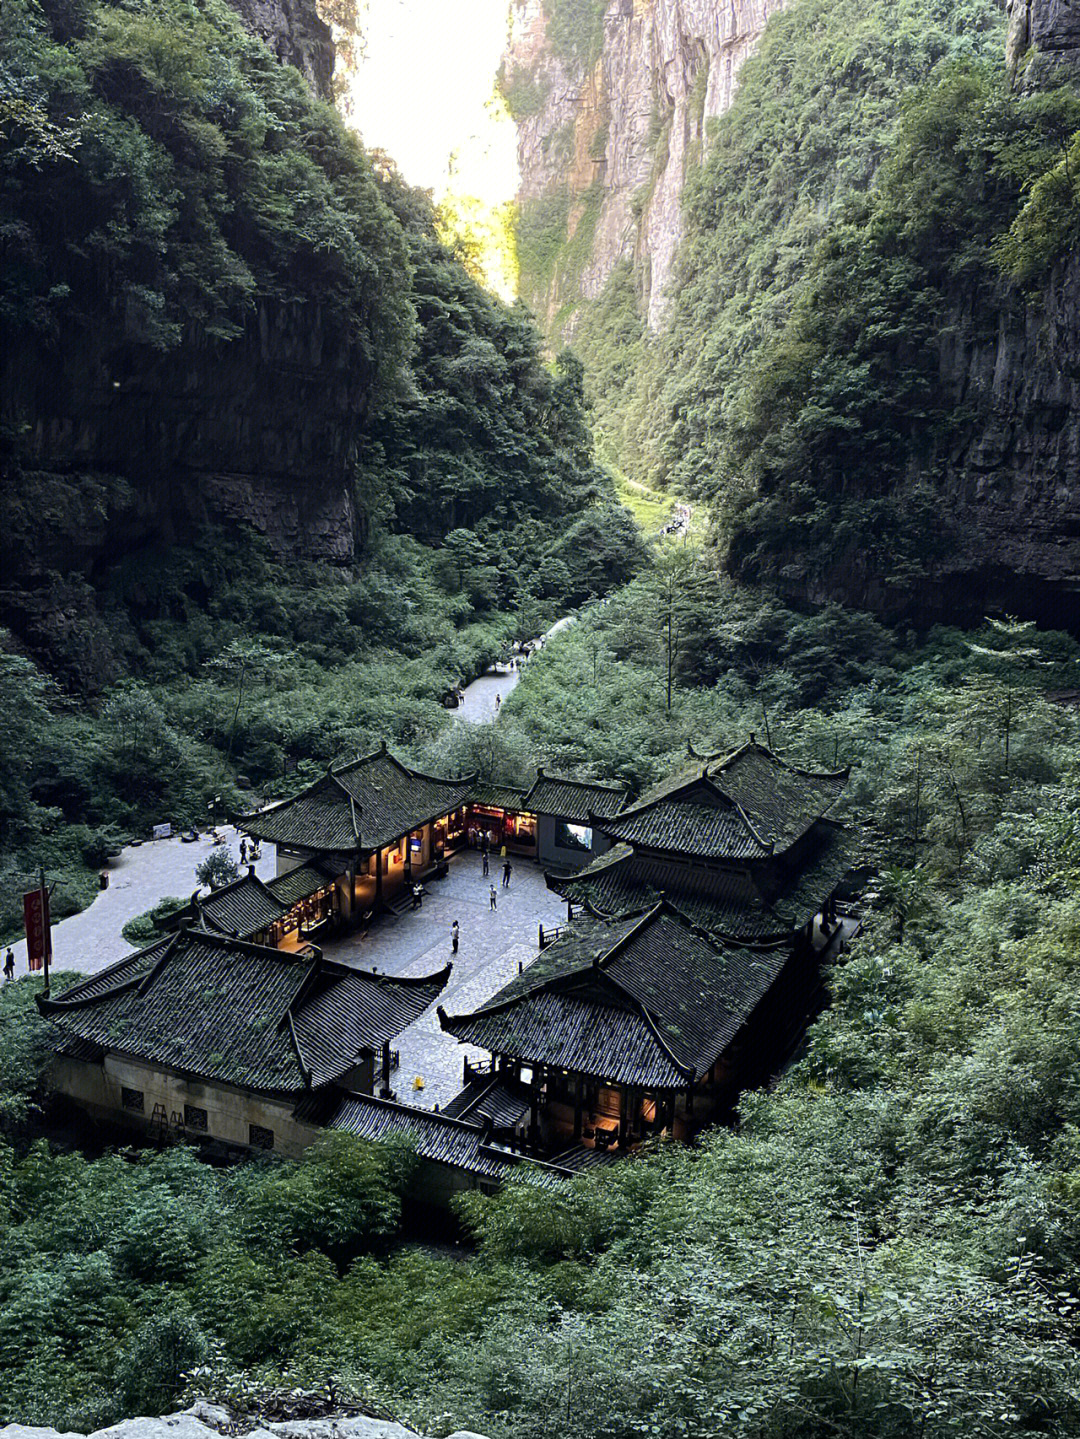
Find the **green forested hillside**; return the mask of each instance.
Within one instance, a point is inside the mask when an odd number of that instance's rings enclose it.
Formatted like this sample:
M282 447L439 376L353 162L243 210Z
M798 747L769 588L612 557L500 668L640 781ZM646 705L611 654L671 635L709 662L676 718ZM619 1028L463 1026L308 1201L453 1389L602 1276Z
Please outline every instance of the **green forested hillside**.
M796 564L805 592L842 556L855 556L863 570L913 582L960 541L947 524L963 476L936 490L951 449L988 404L994 370L987 349L1010 322L1021 330L1025 285L1037 290L1080 232L1075 160L1080 104L1071 88L1040 95L1010 89L1005 70L1003 15L993 3L944 4L929 0L863 4L799 0L770 20L756 54L743 67L733 108L715 124L705 160L687 186L687 229L667 323L657 336L646 336L636 315L633 276L625 267L583 321L574 343L588 363L600 430L613 457L632 474L711 501L723 542L734 539L733 566L745 577L775 581L785 565ZM1043 413L1035 408L1015 422L1037 430Z
M0 1086L7 1138L0 1146L0 1414L85 1429L129 1412L163 1410L195 1390L243 1400L266 1386L340 1384L432 1435L462 1426L501 1439L716 1439L918 1439L1071 1437L1080 1425L1078 1099L1075 1081L1080 805L1076 712L1046 698L1076 667L1077 646L1064 635L1003 627L974 638L943 630L915 648L868 619L833 610L809 620L716 584L704 568L683 575L677 683L667 708L662 579L643 577L547 646L507 703L497 742L510 754L522 742L583 773L647 783L686 756L685 743L736 745L753 727L795 759L853 766L849 813L865 823L863 858L881 868L866 897L865 933L830 975L831 1005L774 1091L745 1097L739 1129L708 1133L695 1149L671 1145L553 1192L519 1183L495 1198L471 1197L462 1213L478 1244L451 1257L405 1241L399 1207L410 1156L336 1138L303 1162L212 1171L182 1152L90 1159L27 1146L19 1126L35 1100L42 1032L25 980L0 996L8 1036Z
M224 2L13 0L0 10L0 194L3 204L0 310L4 326L1 524L8 544L2 606L15 631L0 648L0 708L7 737L0 768L0 931L18 923L16 899L40 863L59 879L58 914L86 900L108 845L158 819L204 822L209 797L280 784L285 771L388 739L410 748L446 723L440 698L509 641L628 576L641 558L636 532L594 463L582 408L580 366L543 364L532 319L486 295L438 238L429 199L371 161L335 113L249 34ZM244 463L244 433L255 447L282 385L304 384L321 417L313 460L301 459L291 484L301 497L334 465L343 464L339 550L356 549L355 562L317 563L301 551L288 560L244 523L204 517L204 479L183 462L183 434L215 419L197 392L174 446L143 476L141 445L114 445L133 473L92 471L79 427L173 356L162 385L202 387L207 356L251 398L229 431L232 462ZM50 393L82 353L98 357L68 398L69 437L50 438ZM152 392L100 426L153 436L159 415ZM267 358L261 331L285 313L298 342L286 365ZM305 378L313 353L333 362L324 395Z

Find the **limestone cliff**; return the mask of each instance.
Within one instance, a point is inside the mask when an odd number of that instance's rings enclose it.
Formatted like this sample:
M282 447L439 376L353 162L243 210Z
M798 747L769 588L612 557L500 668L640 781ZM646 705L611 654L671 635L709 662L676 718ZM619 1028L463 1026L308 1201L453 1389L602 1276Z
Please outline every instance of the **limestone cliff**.
M321 98L331 100L335 50L331 29L320 16L314 0L228 0L250 30L264 41L282 63L292 65L301 72Z
M742 62L756 45L770 13L781 8L781 0L512 0L509 42L501 76L502 88L517 123L521 177L519 242L522 294L552 332L572 333L576 302L597 297L620 259L633 262L648 323L655 328L664 315L667 287L682 231L682 188L707 139L707 121L729 108Z

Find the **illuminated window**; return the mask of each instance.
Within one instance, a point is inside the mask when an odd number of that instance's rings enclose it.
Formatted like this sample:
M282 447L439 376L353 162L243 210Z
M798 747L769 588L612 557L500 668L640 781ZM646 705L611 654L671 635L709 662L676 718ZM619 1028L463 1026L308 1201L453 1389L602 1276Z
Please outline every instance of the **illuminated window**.
M557 847L571 849L590 850L592 846L592 827L562 822L557 822L555 836L555 843Z

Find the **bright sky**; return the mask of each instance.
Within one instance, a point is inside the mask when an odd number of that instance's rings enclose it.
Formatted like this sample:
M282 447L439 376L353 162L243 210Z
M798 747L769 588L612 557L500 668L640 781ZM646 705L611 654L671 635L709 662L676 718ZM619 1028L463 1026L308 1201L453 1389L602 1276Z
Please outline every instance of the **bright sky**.
M451 156L456 154L454 194L476 196L492 208L513 199L517 186L515 127L500 103L493 104L495 78L507 36L509 0L368 0L360 15L367 50L353 85L353 121L368 148L382 148L392 155L409 184L434 190L437 201L447 192Z

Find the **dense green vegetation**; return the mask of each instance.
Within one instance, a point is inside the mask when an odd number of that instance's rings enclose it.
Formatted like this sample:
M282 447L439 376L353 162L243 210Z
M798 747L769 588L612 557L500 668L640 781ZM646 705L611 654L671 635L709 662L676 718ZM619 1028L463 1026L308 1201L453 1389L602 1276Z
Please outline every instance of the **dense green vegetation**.
M0 14L0 186L5 208L0 306L8 333L44 356L60 335L120 331L131 355L238 342L262 299L319 305L326 330L344 333L351 378L363 377L363 415L342 414L340 425L359 427L352 493L360 555L354 567L278 562L255 533L204 526L124 549L86 574L58 576L79 594L86 622L28 657L0 652L0 714L8 736L0 766L0 935L19 925L19 897L43 865L57 882L53 913L60 917L87 901L109 848L157 820L203 825L216 797L218 817L252 791L308 779L312 767L387 739L409 750L447 724L441 697L509 644L631 575L643 555L636 532L594 460L583 410L581 366L570 356L546 366L530 316L486 294L439 238L428 197L409 190L386 161L375 166L337 116L250 36L224 2L15 0ZM4 432L0 522L12 541L33 543L37 527L70 524L72 504L107 509L125 478L72 476L59 486L24 460L21 423ZM89 645L105 654L97 693L69 696Z
M1080 778L1076 713L1045 698L1076 667L1077 644L1062 635L1002 624L974 637L941 630L920 646L840 609L802 617L729 588L690 547L677 546L606 606L595 606L532 662L500 721L495 768L532 752L579 773L648 783L685 758L685 743L735 745L753 728L797 759L854 766L848 813L864 822L864 857L880 869L868 895L865 933L831 974L832 1004L774 1093L746 1097L739 1131L709 1134L696 1150L668 1148L554 1194L522 1185L465 1206L477 1249L451 1260L403 1243L397 1219L409 1158L338 1141L305 1162L205 1170L182 1151L85 1160L20 1138L43 1058L27 980L0 995L10 1036L1 1077L10 1147L3 1150L5 1344L0 1345L0 1413L82 1427L140 1408L164 1408L193 1388L231 1395L278 1383L321 1385L331 1376L432 1434L462 1425L509 1439L629 1439L650 1434L747 1439L944 1439L944 1435L1072 1435L1080 1421L1080 1371L1073 1342L1080 1303L1075 972L1080 929ZM674 604L679 638L670 709L663 618Z
M599 429L614 458L631 476L713 501L720 537L734 542L732 561L742 575L772 579L793 560L812 576L847 553L867 569L911 582L951 543L933 495L951 443L970 421L971 403L940 380L958 335L976 342L993 334L1080 233L1075 154L1080 128L1080 103L1071 92L1013 93L1006 82L1001 11L985 0L956 5L926 0L863 4L800 0L771 19L756 55L743 66L733 108L714 125L705 161L691 176L686 195L687 230L665 329L649 338L638 319L634 274L622 267L575 331L575 345L587 362Z

